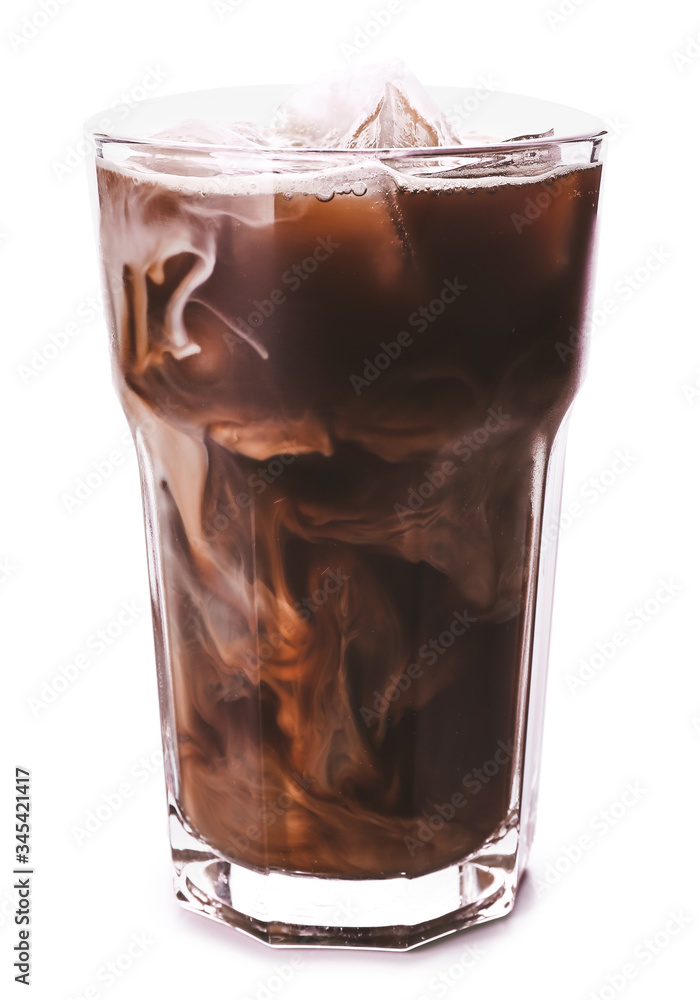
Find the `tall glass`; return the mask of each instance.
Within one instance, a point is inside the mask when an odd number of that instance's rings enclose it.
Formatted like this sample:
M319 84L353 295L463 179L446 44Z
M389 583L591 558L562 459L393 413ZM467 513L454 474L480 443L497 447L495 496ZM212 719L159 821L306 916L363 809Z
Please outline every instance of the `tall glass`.
M554 575L552 528L558 521L567 416L580 382L604 132L600 121L562 107L502 94L433 90L443 109L500 139L467 147L338 151L280 150L146 137L185 119L265 121L283 95L273 87L192 94L146 102L118 135L100 114L86 124L95 144L94 190L116 386L135 439L143 493L176 892L181 903L272 944L405 949L511 910L533 835Z

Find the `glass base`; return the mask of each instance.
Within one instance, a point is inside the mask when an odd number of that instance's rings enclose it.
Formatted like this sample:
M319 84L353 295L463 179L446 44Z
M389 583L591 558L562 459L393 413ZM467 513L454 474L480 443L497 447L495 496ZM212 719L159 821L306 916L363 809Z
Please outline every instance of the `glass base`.
M171 807L171 834L177 898L187 908L234 927L273 947L356 947L374 950L408 950L468 927L506 915L512 909L520 866L516 864L519 831L513 824L470 856L445 868L415 878L351 879L253 869L227 860L191 835L185 828L175 807Z

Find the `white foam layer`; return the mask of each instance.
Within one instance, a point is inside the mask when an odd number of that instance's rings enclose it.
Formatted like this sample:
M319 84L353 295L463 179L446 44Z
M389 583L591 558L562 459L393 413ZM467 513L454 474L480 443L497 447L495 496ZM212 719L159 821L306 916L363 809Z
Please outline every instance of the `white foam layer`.
M136 185L150 184L185 194L235 196L286 195L311 195L328 202L334 195L361 194L362 184L370 192L384 188L389 180L398 189L405 191L453 191L458 188L489 188L506 185L515 186L540 183L545 178L562 177L572 172L599 166L591 162L573 163L542 162L542 170L533 169L533 164L522 170L514 169L512 173L483 173L477 176L419 176L394 169L375 157L359 156L355 164L310 171L266 172L233 175L224 173L208 176L168 173L162 170L148 169L142 164L133 167L126 160L120 163L98 159L99 167L131 179ZM443 155L440 159L454 161L454 170L464 166L464 157L456 154L448 158ZM411 162L408 158L401 163L408 168Z

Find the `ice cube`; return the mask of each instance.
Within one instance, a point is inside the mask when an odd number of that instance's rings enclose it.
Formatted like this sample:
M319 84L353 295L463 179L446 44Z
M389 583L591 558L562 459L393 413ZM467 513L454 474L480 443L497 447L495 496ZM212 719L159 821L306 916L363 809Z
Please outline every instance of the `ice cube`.
M229 125L218 124L195 119L189 119L170 128L151 134L149 138L167 141L251 148L263 147L269 144L269 136L255 124L250 122L239 122Z
M384 63L327 74L314 83L298 91L279 107L274 124L274 130L281 144L329 149L428 147L459 145L459 140L439 107L430 97L416 78L400 59Z
M210 176L209 190L213 190L218 178L236 172L238 168L236 157L229 154L228 150L257 151L269 148L271 133L253 123L244 121L231 124L193 119L188 119L161 131L149 134L148 139L154 146L137 148L125 161L135 170L161 172L184 176ZM262 216L262 225L271 221L269 208L265 207ZM270 169L267 162L261 157L258 166L259 173ZM250 161L240 168L245 173L255 172ZM183 157L178 148L185 145L191 147ZM254 214L259 215L257 202ZM162 149L158 150L158 143L162 144Z

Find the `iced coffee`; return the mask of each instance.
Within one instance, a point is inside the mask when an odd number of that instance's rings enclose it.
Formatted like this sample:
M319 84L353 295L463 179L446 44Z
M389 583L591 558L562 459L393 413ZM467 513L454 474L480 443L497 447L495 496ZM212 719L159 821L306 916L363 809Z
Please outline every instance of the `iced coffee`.
M360 926L385 940L412 921L339 915L304 919L269 900L263 913L251 913L234 890L247 879L275 872L301 884L401 883L448 871L481 871L498 899L515 890L492 878L488 858L517 855L531 678L536 614L544 615L539 547L552 447L579 385L585 317L600 179L597 155L569 163L560 144L541 135L462 137L423 91L394 67L392 79L363 78L369 104L363 117L336 79L331 110L313 105L314 93L286 102L270 124L183 121L111 157L106 143L97 159L101 252L109 303L115 380L138 448L150 551L150 570L172 816L188 842L179 860L210 866L209 880L188 889L191 902L270 940L273 924L280 940L343 941L343 927ZM465 888L452 908L480 917Z

